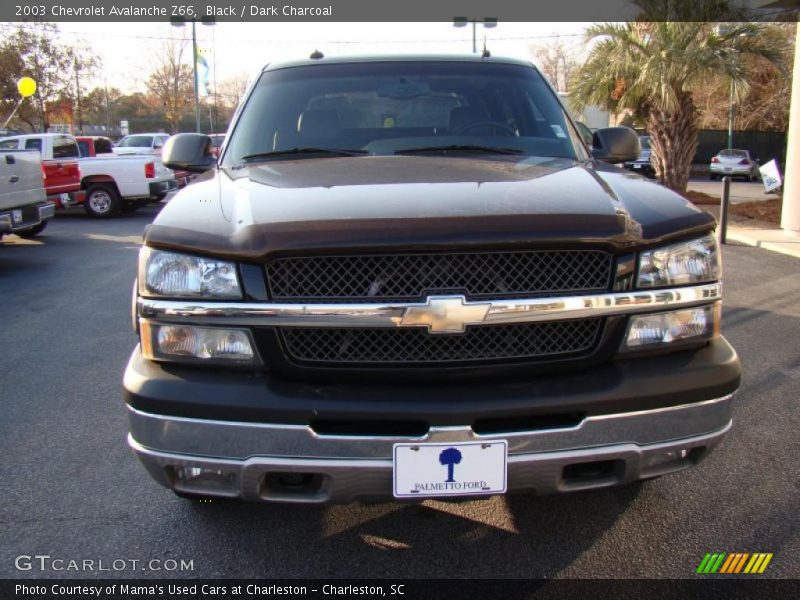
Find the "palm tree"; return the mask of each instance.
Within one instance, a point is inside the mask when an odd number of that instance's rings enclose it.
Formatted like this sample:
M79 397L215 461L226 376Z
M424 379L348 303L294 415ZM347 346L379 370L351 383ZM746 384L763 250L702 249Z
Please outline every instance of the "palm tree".
M750 57L762 57L779 66L780 50L769 42L770 38L760 35L765 26L759 23L739 22L722 25L708 22L641 22L595 24L586 31L587 42L595 41L588 59L575 73L571 97L578 110L589 104L605 106L616 111L628 109L646 115L647 131L651 138L651 158L658 180L669 188L681 192L685 191L698 142L697 133L698 111L691 91L717 74L725 74L732 80L737 100L743 99L748 91Z

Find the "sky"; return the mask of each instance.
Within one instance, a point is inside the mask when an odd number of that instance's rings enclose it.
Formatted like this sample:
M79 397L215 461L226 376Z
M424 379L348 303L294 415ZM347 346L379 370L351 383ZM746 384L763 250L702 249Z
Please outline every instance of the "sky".
M327 55L381 53L472 52L472 27L457 28L448 23L227 23L223 22L211 27L197 25L198 43L210 63L212 75L218 82L230 77L253 74L267 62L288 58L307 57L315 48ZM143 91L150 59L166 39L192 35L190 26L177 28L165 23L60 23L59 27L64 42L86 42L102 60L102 65L87 86L107 84L124 92ZM483 35L487 37L487 47L495 55L531 59L530 45L547 43L557 36L577 48L582 47L582 33L588 23L500 23L495 28L487 29L478 26L477 34L479 50L483 45Z

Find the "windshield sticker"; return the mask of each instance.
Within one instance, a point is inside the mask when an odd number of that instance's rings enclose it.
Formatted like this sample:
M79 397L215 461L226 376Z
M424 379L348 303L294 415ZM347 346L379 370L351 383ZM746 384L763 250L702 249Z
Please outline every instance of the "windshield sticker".
M555 134L558 138L565 138L567 137L565 133L561 127L559 125L553 124L551 127Z

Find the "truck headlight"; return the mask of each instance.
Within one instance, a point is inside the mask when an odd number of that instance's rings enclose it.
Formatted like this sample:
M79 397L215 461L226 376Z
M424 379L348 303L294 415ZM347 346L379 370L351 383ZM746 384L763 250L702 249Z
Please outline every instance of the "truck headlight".
M716 238L712 233L701 238L662 247L640 253L637 286L641 288L691 284L718 280L720 275L720 263L718 246Z
M227 299L242 298L235 263L153 249L145 246L140 249L139 260L139 295L153 297Z
M227 365L254 366L261 364L249 331L245 329L237 329L154 323L143 319L140 323L142 355L148 359L175 362Z
M638 315L630 317L626 339L623 349L630 350L652 348L678 344L682 342L690 343L716 338L719 334L720 311L721 303L717 302L711 305L652 314Z

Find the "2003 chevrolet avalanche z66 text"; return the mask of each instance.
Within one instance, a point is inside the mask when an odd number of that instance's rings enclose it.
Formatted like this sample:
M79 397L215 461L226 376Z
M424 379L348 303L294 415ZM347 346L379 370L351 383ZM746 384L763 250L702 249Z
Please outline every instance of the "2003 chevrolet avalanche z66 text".
M216 159L207 136L184 133L168 140L162 155L168 168L209 173L176 195L145 233L134 291L134 325L140 339L123 377L132 448L155 480L182 496L297 502L498 494L520 491L547 493L596 488L659 476L693 466L715 446L731 426L731 398L741 380L738 356L720 333L720 257L713 218L661 186L609 164L634 160L639 154L638 136L627 128L599 129L587 148L550 85L532 65L520 61L474 56L324 58L317 52L309 60L267 65L249 88Z

